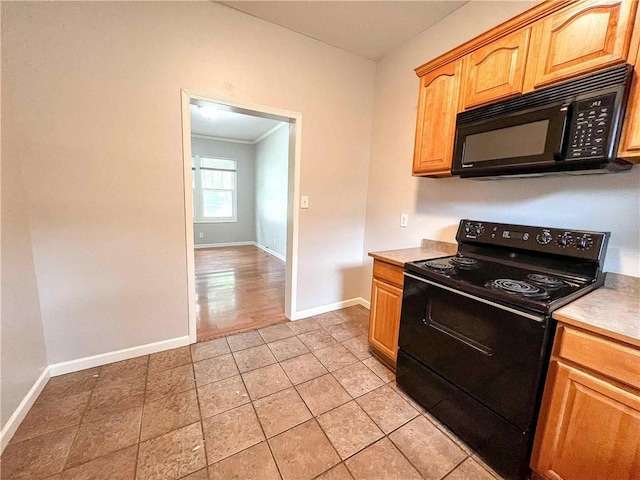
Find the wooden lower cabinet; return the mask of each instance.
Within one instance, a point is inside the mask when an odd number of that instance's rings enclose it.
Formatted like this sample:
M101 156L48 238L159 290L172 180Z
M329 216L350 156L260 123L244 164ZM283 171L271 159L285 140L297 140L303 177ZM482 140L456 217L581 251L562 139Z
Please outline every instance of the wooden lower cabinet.
M571 353L554 355L550 367L536 437L531 465L536 474L548 479L577 480L592 479L640 480L640 391L633 386L600 374L573 362L572 359L582 357L596 365L600 362L607 364L610 357L622 358L624 365L636 365L640 352L594 335L594 341L609 344L611 354L603 358L596 358L595 349L580 352L574 357ZM570 349L578 345L575 337L567 338ZM572 334L572 330L560 331L559 343L563 343L563 333ZM557 341L553 349L557 352L561 347ZM584 339L589 333L577 331ZM640 382L640 370L636 378ZM588 345L583 343L581 349Z
M398 337L403 290L402 289L403 269L374 259L374 274L372 282L371 304L370 309L369 342L377 354L390 365L395 367L398 347Z

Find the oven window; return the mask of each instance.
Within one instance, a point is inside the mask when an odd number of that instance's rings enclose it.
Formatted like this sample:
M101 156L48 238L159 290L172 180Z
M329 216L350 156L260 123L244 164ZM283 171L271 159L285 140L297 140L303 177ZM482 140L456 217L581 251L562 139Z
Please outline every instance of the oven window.
M545 150L549 120L543 120L466 136L463 158L463 164L508 158L526 157L543 154Z

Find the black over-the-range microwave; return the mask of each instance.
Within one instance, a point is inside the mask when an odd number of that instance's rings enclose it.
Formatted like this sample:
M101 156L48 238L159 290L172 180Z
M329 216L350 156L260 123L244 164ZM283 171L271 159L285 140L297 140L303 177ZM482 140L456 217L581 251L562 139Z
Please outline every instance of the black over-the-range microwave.
M452 174L463 177L530 176L561 172L570 173L601 173L629 170L632 165L624 160L616 158L633 70L632 66L625 64L577 78L510 99L460 113L457 117L452 167Z

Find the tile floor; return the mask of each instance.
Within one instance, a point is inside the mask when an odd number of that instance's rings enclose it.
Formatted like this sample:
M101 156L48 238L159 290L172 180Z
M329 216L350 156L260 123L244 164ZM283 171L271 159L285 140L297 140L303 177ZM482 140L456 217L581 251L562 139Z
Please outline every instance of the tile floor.
M495 479L493 475L472 452L399 390L392 372L368 353L367 338L368 311L358 306L342 310L112 364L51 379L4 452L1 463L1 479L95 480L242 479L444 479Z

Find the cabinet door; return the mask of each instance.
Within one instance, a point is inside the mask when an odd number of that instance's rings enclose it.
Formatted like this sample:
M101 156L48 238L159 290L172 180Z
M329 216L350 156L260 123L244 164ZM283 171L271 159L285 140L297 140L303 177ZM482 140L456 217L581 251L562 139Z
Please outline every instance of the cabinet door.
M515 32L469 54L465 60L465 96L464 107L468 108L523 93L524 74L531 29L527 28Z
M413 176L446 176L450 175L455 129L456 115L459 110L460 87L462 71L462 61L458 61L445 65L421 77L420 86L413 167Z
M536 24L530 50L529 64L533 67L527 71L528 86L535 88L594 70L626 61L632 32L631 26L637 5L637 0L588 0L579 2L548 17Z
M640 163L640 49L635 65L635 70L630 99L628 103L623 135L620 148L619 156L635 163Z
M374 278L372 285L369 334L369 342L377 351L385 356L394 366L396 362L400 316L402 300L402 289Z
M575 480L596 479L637 480L640 475L640 397L631 391L620 388L606 381L558 361L553 361L550 370L549 381L546 387L552 389L549 403L543 405L538 426L537 436L541 436L540 442L536 444L531 467L538 473L549 479Z

